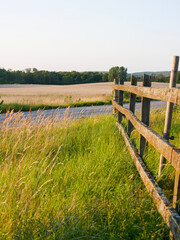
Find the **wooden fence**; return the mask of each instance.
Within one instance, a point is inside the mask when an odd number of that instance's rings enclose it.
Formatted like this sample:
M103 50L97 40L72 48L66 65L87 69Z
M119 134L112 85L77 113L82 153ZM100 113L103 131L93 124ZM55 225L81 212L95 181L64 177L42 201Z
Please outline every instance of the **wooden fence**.
M173 59L173 65L170 78L170 83L169 88L159 88L151 87L151 77L147 75L144 75L143 82L143 87L138 87L136 78L131 75L131 85L124 85L123 80L119 81L115 80L115 85L112 87L115 91L115 98L112 102L118 114L118 120L117 125L119 129L124 137L126 145L134 161L136 167L146 187L164 220L170 228L170 239L180 239L180 217L179 213L180 204L178 200L180 200L180 149L176 148L173 144L169 143L173 105L176 104L180 105L180 89L175 88L179 61L179 57L175 56ZM175 181L174 185L173 206L164 194L162 190L150 174L142 159L143 154L147 141L158 150L161 154L159 169L159 176L166 163L166 160L170 162L176 171ZM149 127L150 103L151 99L167 101L167 106L164 130L164 134L163 137L158 134ZM138 153L130 139L130 135L133 129L134 128L140 133L139 144L139 148ZM141 121L135 115L135 109L136 95L140 96L142 97L141 110ZM130 92L130 100L129 109L123 108L123 91L127 91ZM128 119L127 133L121 123L123 115Z

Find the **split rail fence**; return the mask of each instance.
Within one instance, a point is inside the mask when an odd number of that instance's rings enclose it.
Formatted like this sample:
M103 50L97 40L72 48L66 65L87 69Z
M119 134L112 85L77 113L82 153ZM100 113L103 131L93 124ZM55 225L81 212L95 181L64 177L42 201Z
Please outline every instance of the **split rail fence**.
M137 87L137 79L133 76L131 76L131 85L124 85L124 82L121 78L120 81L116 80L113 88L115 91L115 98L112 103L118 114L118 120L117 125L125 140L126 145L129 151L139 173L159 212L170 229L170 239L180 239L180 202L179 204L180 196L180 148L178 148L169 142L172 116L174 104L180 105L180 89L176 88L176 80L179 61L179 57L175 56L173 59L173 64L170 79L170 83L169 88L161 88L151 87L151 77L147 75L144 75L143 80L143 87ZM174 186L173 205L172 205L156 182L150 174L142 159L147 142L148 142L158 150L161 154L159 169L159 177L166 163L166 160L169 161L176 171L175 181ZM158 134L149 127L150 105L151 99L166 101L167 103L164 131L163 137ZM134 128L140 133L138 153L130 138L131 132ZM135 109L136 95L137 95L142 97L141 110L141 121L135 116ZM123 107L123 94L124 90L130 92L130 100L129 109ZM128 119L127 133L121 123L123 115Z

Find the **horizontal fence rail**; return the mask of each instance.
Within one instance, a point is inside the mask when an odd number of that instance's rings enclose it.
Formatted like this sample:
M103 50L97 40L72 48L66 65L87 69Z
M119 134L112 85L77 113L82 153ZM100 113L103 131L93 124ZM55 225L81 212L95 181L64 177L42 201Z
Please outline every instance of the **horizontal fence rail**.
M169 143L169 141L165 139L158 134L149 127L140 121L138 119L131 111L119 105L114 101L112 101L113 105L115 108L126 116L128 120L130 120L133 125L139 133L145 137L147 141L153 145L172 165L176 169L180 172L180 150L176 148L173 144Z
M180 239L180 204L177 202L180 198L180 149L169 142L169 138L173 106L175 104L180 105L180 89L175 88L176 82L176 78L178 69L179 57L174 57L173 61L173 65L171 73L170 84L169 88L159 88L151 87L151 77L144 74L143 87L138 87L136 79L132 76L131 79L131 85L124 85L124 82L115 80L113 88L115 91L115 98L112 102L114 108L118 113L118 118L117 126L123 136L128 149L139 173L159 212L170 229L170 239ZM160 152L161 156L159 170L159 175L166 164L166 159L175 168L176 174L174 188L173 204L171 204L164 194L162 190L151 176L142 159L144 150L148 141L156 150ZM165 123L164 136L161 136L149 127L150 100L152 99L159 100L167 102L167 106ZM130 140L130 135L133 129L134 128L140 133L140 139L139 154ZM141 116L141 120L138 119L135 114L135 102L136 96L142 96ZM123 99L123 91L131 92L130 99L129 109L123 107L122 99ZM122 117L119 118L119 116L125 116L128 120L128 132L126 133L121 123Z
M142 87L133 86L123 85L114 85L113 88L114 89L116 90L127 91L136 95L148 98L157 100L166 101L176 104L180 105L180 89L174 88L158 88L152 87L154 88Z
M141 158L137 153L135 148L130 139L128 135L121 124L117 123L117 125L120 131L124 137L125 142L128 149L137 169L141 177L143 182L154 201L159 212L162 216L164 220L173 233L175 238L176 239L180 239L180 217L179 215L171 205L169 201L163 193L162 189L160 188L151 175L148 171L144 163Z

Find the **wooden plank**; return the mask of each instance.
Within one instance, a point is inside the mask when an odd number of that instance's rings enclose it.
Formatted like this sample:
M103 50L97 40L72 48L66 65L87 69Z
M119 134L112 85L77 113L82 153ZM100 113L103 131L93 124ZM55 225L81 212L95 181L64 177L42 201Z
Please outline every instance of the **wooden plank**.
M118 91L118 104L122 106L123 106L123 95L124 91L120 91L122 90ZM122 116L123 116L121 112L118 111L118 122L120 123L122 120ZM124 79L120 79L119 83L120 85L124 85Z
M157 88L153 87L149 88L143 87L134 86L122 85L113 85L113 89L121 90L123 91L127 91L135 94L139 96L145 97L157 100L172 102L172 103L180 105L180 89L176 88Z
M142 160L136 151L136 150L129 137L125 131L121 124L117 123L117 125L123 136L127 147L130 153L132 158L145 186L153 199L154 203L155 203L158 210L161 215L173 234L175 239L180 239L180 217L177 213L171 206L170 202L169 201L163 193L162 189L161 189L151 176Z
M141 122L142 122L148 126L149 126L150 107L150 99L145 97L142 97L141 110ZM142 158L144 152L146 141L146 140L140 133L139 144L139 154ZM143 76L143 86L146 87L151 87L151 77L145 74Z
M129 106L130 112L131 110L134 114L135 110L136 96L136 94L131 93L130 96L130 101ZM127 132L130 137L130 135L133 129L133 126L130 120L128 120L128 123ZM131 76L131 85L132 85L136 86L137 84L137 78L135 78L132 74Z
M174 104L170 102L167 102L166 116L165 119L164 132L163 137L168 140L169 140L171 127L172 117L173 110L173 106ZM173 59L173 64L171 73L170 82L169 88L172 88L176 86L177 70L178 72L179 57L175 56ZM159 171L158 175L160 176L162 171L164 168L166 164L166 160L162 154L160 157Z
M120 111L126 116L128 120L130 120L133 125L141 135L143 135L146 140L156 148L172 165L176 170L180 172L180 150L176 148L173 144L170 143L154 131L143 123L129 110L123 107L118 105L115 101L112 101L113 106Z

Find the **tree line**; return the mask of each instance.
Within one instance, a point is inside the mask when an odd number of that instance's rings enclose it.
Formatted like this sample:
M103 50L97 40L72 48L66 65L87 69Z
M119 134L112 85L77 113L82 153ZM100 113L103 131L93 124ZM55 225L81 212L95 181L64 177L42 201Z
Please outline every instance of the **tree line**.
M170 76L164 76L163 74L159 74L156 76L157 75L152 75L152 81L157 82L164 82L169 83L170 79ZM178 71L177 76L176 83L180 84L180 71Z
M24 70L26 71L14 71L10 70L0 69L0 84L41 84L58 85L79 84L86 83L107 82L111 82L115 80L113 79L124 79L122 80L127 81L131 80L129 74L127 77L127 68L115 66L110 69L109 72L79 72L75 71L67 72L61 72L38 70L35 68L29 68ZM159 75L152 75L152 81L159 82L169 82L169 77L167 77L162 74L157 74ZM180 72L178 72L177 79L177 83L180 83ZM138 81L142 81L142 77L138 77Z
M154 82L158 82L169 83L170 81L170 76L165 76L162 74L154 75L156 74L151 74L151 81ZM177 76L176 83L179 84L180 84L180 70L177 74ZM141 81L144 79L141 77L137 79L139 80L137 81Z
M76 71L66 72L44 71L40 71L35 68L28 68L24 70L26 71L14 71L10 70L0 69L0 84L39 84L60 85L76 84L87 83L91 83L104 82L113 81L115 77L116 78L122 77L122 75L125 79L127 74L127 70L123 67L113 67L108 71L110 72L78 72Z
M39 70L32 68L34 69L27 69L24 71L14 71L2 69L0 69L0 84L40 84L59 85L76 84L85 83L106 82L108 81L108 73L96 72L78 72L74 71L70 72L66 72L44 71L37 71Z

